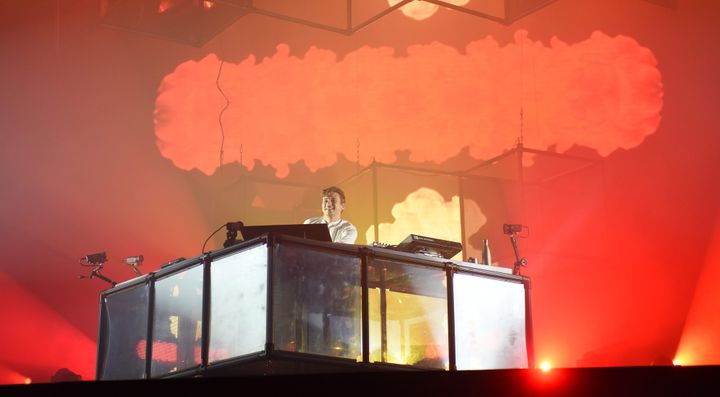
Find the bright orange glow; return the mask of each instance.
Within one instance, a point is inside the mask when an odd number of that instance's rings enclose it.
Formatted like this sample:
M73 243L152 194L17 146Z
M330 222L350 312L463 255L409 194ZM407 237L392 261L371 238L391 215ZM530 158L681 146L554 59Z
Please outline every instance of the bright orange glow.
M679 359L675 358L677 359L673 359L672 362L674 366L681 366L683 365L683 361Z
M163 13L170 9L173 5L173 0L161 0L158 5L158 13Z
M714 231L708 246L704 265L695 290L695 295L686 320L683 332L675 357L683 365L714 365L720 362L720 317L716 314L720 312L720 291L715 284L720 276L720 215L716 215Z
M423 20L428 18L434 14L439 8L439 6L435 4L422 1L414 1L405 5L400 9L402 13L406 16L416 20ZM388 0L388 4L391 6L398 4L401 0Z
M30 292L4 273L0 271L0 301L14 303L3 307L3 318L12 319L22 319L22 321L14 321L14 327L0 327L0 348L2 365L9 367L28 368L57 368L66 367L81 375L84 380L94 378L97 347L95 342ZM18 374L11 371L5 376L2 366L0 366L0 381L9 376L9 383L23 384L28 376L24 374Z
M204 2L203 0L203 7L206 9L210 9L214 7L215 7L215 3L212 1L205 0Z
M32 379L28 377L26 377L24 383L26 384L30 384L32 383Z
M436 4L430 3L423 1L418 1L416 0L401 7L401 12L406 16L419 21L431 17L440 7ZM470 0L446 0L448 3L460 6L467 4ZM402 0L388 0L388 3L391 7L397 4Z
M224 64L219 84L231 102L222 118L225 136L223 162L241 161L250 171L258 161L273 167L278 177L287 177L290 165L303 161L310 171L334 165L339 154L367 166L373 159L386 163L395 162L397 151L408 150L410 162L443 162L467 148L471 157L485 160L514 146L520 130L520 107L524 106L524 144L541 150L553 146L561 153L576 145L593 148L603 157L620 148L631 149L655 132L660 121L663 92L661 79L653 53L631 38L594 32L589 39L570 45L553 38L549 45L529 40L525 31L518 31L514 42L502 47L491 37L469 43L463 51L440 43L410 46L405 57L394 56L393 49L363 47L339 59L334 52L312 47L300 58L291 55L288 45L278 45L276 54L259 61L252 55L237 65ZM199 61L186 61L163 79L156 101L155 130L159 151L179 168L187 170L197 169L209 175L218 168L221 137L218 116L226 101L215 85L220 62L213 53Z
M6 367L0 362L0 385L7 384L22 384L28 378L21 374L16 371Z
M552 369L552 365L550 361L545 360L540 363L539 367L541 370L542 371L546 373L550 371Z

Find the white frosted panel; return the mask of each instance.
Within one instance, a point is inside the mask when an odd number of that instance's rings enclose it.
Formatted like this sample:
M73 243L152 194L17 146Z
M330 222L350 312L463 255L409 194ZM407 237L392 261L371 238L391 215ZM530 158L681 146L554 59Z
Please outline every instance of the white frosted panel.
M211 305L209 361L213 362L264 350L266 341L267 269L267 247L265 244L234 253L212 262L211 267Z
M528 368L525 332L525 290L523 284L478 276L455 274L453 279L454 285L455 328L456 346L456 364L458 370L471 370L517 368Z

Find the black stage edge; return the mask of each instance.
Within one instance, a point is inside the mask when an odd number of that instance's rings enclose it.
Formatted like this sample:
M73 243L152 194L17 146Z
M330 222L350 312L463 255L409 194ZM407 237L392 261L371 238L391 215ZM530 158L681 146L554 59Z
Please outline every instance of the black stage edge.
M666 367L655 366L651 367L622 367L554 369L547 373L536 370L513 369L509 370L463 371L450 372L442 371L345 373L326 374L183 378L124 381L90 381L0 386L0 396L25 396L91 395L100 397L118 395L131 396L186 396L190 395L205 396L240 395L257 392L272 396L284 394L315 396L376 395L406 397L418 395L443 397L456 396L672 396L718 395L720 389L720 366Z

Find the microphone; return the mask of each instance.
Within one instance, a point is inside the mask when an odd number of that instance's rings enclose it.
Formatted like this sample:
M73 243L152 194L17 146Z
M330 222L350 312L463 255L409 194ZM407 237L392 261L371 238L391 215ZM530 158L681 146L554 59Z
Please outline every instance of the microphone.
M124 259L123 262L131 266L138 266L142 264L144 259L143 255L139 255L137 256L132 256Z
M102 253L90 254L88 255L80 258L80 260L83 260L89 263L96 264L102 264L108 261L107 260L106 252L100 252Z
M227 238L223 245L226 248L236 243L237 234L241 229L245 225L240 220L236 222L229 222L226 224L227 232Z

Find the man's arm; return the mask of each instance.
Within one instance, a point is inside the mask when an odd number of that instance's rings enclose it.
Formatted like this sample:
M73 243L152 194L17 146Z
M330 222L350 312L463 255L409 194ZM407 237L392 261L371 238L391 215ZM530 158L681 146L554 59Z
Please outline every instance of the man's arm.
M347 222L339 231L337 238L334 242L341 243L349 244L353 244L356 242L358 234L357 229L351 223Z

